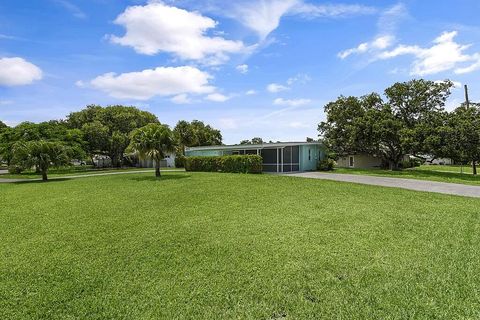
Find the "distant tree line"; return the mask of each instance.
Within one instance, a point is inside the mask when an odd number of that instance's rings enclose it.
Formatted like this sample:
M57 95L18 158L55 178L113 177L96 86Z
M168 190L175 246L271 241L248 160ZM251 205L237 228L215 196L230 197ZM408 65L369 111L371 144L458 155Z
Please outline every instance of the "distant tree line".
M450 95L453 85L452 81L435 82L420 79L402 83L397 83L385 90L384 97L377 93L372 93L361 97L343 96L325 106L326 121L320 123L318 127L320 135L327 147L338 156L361 153L365 153L381 157L388 168L395 170L400 169L402 161L407 154L424 160L428 157L441 158L450 158L459 163L471 163L476 174L476 165L480 160L480 105L476 103L462 104L449 113L445 109L445 103Z
M46 181L48 167L70 164L72 159L81 160L87 160L95 165L94 158L99 155L110 157L113 167L129 166L133 164L131 155L140 158L150 158L156 160L157 165L169 152L175 152L181 157L185 147L198 146L214 144L222 144L222 137L221 132L197 120L190 122L180 120L172 131L167 125L162 125L156 116L149 112L140 110L135 107L118 105L105 107L91 105L80 111L71 113L63 120L54 120L40 123L24 122L14 127L10 127L0 121L0 161L6 164L11 171L19 173L24 170L35 168ZM156 171L156 175L160 177L159 166Z

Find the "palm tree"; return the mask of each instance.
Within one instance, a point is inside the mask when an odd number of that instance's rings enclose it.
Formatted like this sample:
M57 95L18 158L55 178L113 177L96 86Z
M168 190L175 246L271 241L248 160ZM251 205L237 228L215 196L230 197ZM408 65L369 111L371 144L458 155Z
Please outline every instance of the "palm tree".
M146 158L154 160L155 164L155 173L156 177L161 177L160 168L160 163L166 156L166 154L175 150L174 138L172 132L168 126L160 124L152 123L141 128L134 130L131 135L131 141L128 149L138 155L140 159L146 159Z
M61 142L40 140L38 141L20 142L14 145L13 152L13 160L15 164L19 164L24 168L30 168L34 167L38 168L42 175L42 180L47 182L48 178L47 176L48 170L51 166L59 166L68 164L70 158L66 147Z

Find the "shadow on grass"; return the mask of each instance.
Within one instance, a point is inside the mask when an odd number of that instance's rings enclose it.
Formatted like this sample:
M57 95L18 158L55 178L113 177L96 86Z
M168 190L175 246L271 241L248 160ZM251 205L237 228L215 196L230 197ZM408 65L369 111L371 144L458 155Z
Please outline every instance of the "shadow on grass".
M7 183L18 184L48 184L58 182L62 182L70 180L73 180L73 178L51 178L47 181L44 181L40 179L24 179L21 181L15 181L9 182Z

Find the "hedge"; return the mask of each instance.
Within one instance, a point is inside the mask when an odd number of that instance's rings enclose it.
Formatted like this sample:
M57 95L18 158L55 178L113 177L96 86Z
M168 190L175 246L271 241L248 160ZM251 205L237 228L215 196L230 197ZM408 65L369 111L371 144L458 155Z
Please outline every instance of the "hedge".
M262 165L263 161L261 156L255 155L233 155L231 156L196 157L187 157L185 160L185 167L186 171L211 172L247 173L262 173Z

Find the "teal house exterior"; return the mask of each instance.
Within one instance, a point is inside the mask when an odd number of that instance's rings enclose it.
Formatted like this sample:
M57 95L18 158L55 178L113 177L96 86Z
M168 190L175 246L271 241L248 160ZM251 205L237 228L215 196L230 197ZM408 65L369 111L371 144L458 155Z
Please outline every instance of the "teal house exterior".
M203 147L192 147L184 149L186 157L199 156L212 156L235 155L247 155L251 154L263 156L263 171L275 173L311 171L316 170L318 162L324 159L326 155L324 145L320 142L283 142L281 143L271 143L244 145L209 146Z

